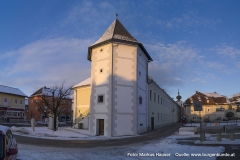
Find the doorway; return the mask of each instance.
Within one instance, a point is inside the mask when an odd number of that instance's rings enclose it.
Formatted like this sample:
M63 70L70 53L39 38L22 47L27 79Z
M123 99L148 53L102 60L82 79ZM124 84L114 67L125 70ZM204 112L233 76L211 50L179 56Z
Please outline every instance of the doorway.
M151 117L151 130L154 130L154 117Z
M98 122L99 122L98 127L99 125L99 135L104 135L104 119L99 119Z

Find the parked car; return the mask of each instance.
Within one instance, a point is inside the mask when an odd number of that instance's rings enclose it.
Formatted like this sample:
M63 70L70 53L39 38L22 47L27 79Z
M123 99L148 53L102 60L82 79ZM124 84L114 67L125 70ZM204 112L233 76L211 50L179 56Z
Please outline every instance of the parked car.
M221 117L218 117L214 120L218 121L221 121Z
M16 140L13 136L11 129L8 127L0 125L0 159L3 160L16 160L17 158L18 148Z
M205 122L210 122L209 118L205 118L204 121Z

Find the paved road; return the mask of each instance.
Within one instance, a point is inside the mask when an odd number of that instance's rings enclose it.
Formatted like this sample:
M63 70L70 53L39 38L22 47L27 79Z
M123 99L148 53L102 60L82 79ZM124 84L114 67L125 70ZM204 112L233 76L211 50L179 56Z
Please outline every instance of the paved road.
M149 141L166 137L171 135L178 130L181 124L179 123L177 124L172 125L147 133L147 134L135 137L125 138L120 139L102 140L63 140L45 139L35 138L16 135L15 134L15 139L16 137L18 143L28 144L42 146L62 147L74 147L81 148L105 146L114 146L127 145L137 143L143 143Z

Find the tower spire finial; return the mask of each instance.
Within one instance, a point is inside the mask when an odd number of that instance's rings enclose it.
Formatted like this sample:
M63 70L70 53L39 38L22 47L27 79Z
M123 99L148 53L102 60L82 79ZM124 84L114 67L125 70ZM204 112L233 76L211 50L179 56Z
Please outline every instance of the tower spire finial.
M180 93L179 92L179 88L178 91L178 96L176 97L179 102L181 99Z
M116 19L118 19L118 13L116 13Z

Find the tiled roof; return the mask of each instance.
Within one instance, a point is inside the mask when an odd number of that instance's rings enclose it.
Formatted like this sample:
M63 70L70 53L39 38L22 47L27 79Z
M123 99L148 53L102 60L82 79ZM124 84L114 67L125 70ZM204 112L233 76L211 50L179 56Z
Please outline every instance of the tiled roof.
M207 105L224 104L230 104L230 103L229 99L225 96L217 94L216 92L212 93L202 93L197 91L196 94L192 95L191 97L187 99L185 103L188 104L192 104L194 100L195 101L201 101L203 105Z
M6 86L0 85L0 92L3 93L12 94L21 96L26 97L28 96L22 92L22 91L17 88L10 87Z
M33 97L39 95L43 95L52 96L52 93L53 89L52 88L48 88L44 86L44 87L41 88L31 95L31 97ZM59 92L59 90L55 90L54 93L55 96L58 96ZM64 97L67 99L71 99L70 96L72 95L67 96L69 97Z
M109 27L99 39L92 45L88 48L88 60L91 60L91 49L96 46L103 44L103 43L111 41L112 42L120 42L133 43L139 45L140 49L141 48L148 58L148 59L152 61L152 59L142 44L135 39L126 29L117 18Z
M100 38L100 39L95 42L92 46L100 43L111 39L115 39L122 40L130 42L134 42L138 43L138 41L133 37L131 35L125 28L117 18L109 27L105 32Z

